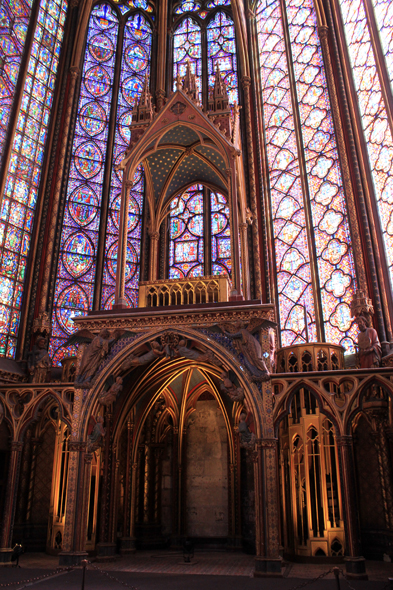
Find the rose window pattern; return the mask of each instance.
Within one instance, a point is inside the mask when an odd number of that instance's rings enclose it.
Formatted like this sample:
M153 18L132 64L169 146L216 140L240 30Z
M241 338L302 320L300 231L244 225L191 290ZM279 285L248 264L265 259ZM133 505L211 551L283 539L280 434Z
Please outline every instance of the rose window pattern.
M15 357L21 311L23 287L33 227L34 214L37 201L55 86L56 77L63 37L67 8L66 0L41 0L31 46L21 90L20 105L14 134L10 144L10 155L6 170L0 213L0 355ZM4 151L4 140L15 87L18 77L22 52L28 29L30 4L21 0L12 3L7 1L0 6L0 153Z
M93 306L110 308L113 300L116 270L120 194L122 177L115 170L115 166L121 159L129 140L129 128L132 106L140 94L145 76L149 74L151 46L151 28L142 14L134 14L120 22L115 11L108 4L95 6L90 17L75 131L74 135L61 242L53 309L53 327L50 349L54 364L59 364L62 358L73 352L61 347L75 329L73 317L86 314ZM136 287L139 273L140 243L144 185L143 170L139 169L135 177L135 183L131 190L129 218L129 242L127 252L127 297L131 305L137 305ZM115 74L117 70L116 57L120 30L123 38L119 89L115 96L114 87ZM98 266L101 232L104 223L106 231L102 262ZM103 189L106 177L110 179L110 192L107 196ZM111 125L114 100L116 104L115 126ZM113 154L109 153L109 132L113 138ZM101 219L104 203L107 202L107 217Z
M257 24L265 133L269 170L270 193L273 225L282 345L286 346L306 341L306 321L310 341L322 340L343 345L347 351L353 351L356 332L351 320L350 305L356 286L356 279L347 211L333 123L313 0L288 0L282 4L277 0L260 1L257 10ZM285 20L288 25L291 61L287 62L287 50L284 32ZM294 111L292 96L296 96L298 110ZM308 178L302 180L301 171L304 167ZM293 73L294 87L291 87L290 69ZM299 129L298 138L295 131L298 125Z

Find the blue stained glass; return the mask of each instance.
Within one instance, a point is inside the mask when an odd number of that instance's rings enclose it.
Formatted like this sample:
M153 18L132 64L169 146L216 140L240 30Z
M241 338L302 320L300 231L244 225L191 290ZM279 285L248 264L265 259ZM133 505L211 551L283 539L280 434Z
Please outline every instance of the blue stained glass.
M113 156L113 161L118 162L123 156L129 142L130 136L129 126L131 122L132 105L138 100L145 78L150 76L150 67L152 32L150 26L142 15L136 14L128 20L125 27L121 69L121 74L116 121L116 129ZM125 294L129 304L133 307L137 306L138 296L138 283L140 272L141 231L144 189L144 172L141 166L135 173L133 185L130 191L129 202L128 239ZM102 296L102 306L106 309L111 308L114 301L114 293L116 274L117 244L119 236L119 218L122 175L112 170L110 201L107 225Z
M4 0L0 6L0 67L3 70L0 76L0 166L5 147L4 143L8 126L10 113L13 102L15 88L19 72L20 65L29 22L32 4L32 0L21 0L17 2L10 0Z
M66 206L63 224L53 312L53 326L50 350L54 364L59 364L61 359L69 353L60 346L74 330L72 317L84 314L92 308L93 300L100 218L100 211L108 129L107 123L111 107L118 28L118 21L115 12L106 5L100 5L93 8L89 23L76 128L73 141L71 163L67 189Z
M237 71L236 54L235 31L234 24L230 17L223 12L218 12L209 24L207 28L208 69L209 79L209 85L210 89L214 86L215 72L218 65L223 78L226 83L229 97L230 104L238 103L238 92Z
M169 222L170 247L169 248L169 278L183 278L204 275L203 216L203 185L194 185L187 190L184 194L172 201Z
M196 75L197 81L199 88L199 98L201 101L202 93L202 62L201 35L200 26L191 18L189 17L184 19L174 32L173 40L174 52L173 56L174 64L173 76L174 78L174 91L176 88L176 80L178 73L182 79L186 72L187 62L189 61L192 73Z
M26 264L31 239L32 223L40 178L40 173L49 121L47 113L52 105L53 92L48 79L48 67L54 53L60 50L64 32L63 25L67 9L67 0L41 0L27 70L31 74L26 76L22 91L21 101L22 109L18 115L5 182L6 205L2 207L2 219L4 223L1 229L3 235L0 268L0 354L13 357L15 353L19 324ZM17 76L30 13L31 2L23 0L11 1L2 2L0 10L0 46L5 56L7 68L4 75L0 76L0 131L7 125L9 109L12 103L12 95ZM56 35L51 46L47 47L44 33L48 17ZM51 65L54 80L56 75L57 63ZM55 10L55 18L49 17L49 12ZM4 147L0 145L0 154Z
M222 194L211 192L210 195L211 217L212 262L212 275L223 274L227 274L231 277L231 248L230 215L229 208L226 197Z

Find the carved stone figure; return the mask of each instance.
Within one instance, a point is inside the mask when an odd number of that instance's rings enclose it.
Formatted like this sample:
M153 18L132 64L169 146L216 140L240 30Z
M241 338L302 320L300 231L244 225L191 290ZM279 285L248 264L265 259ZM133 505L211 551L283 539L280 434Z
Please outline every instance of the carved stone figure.
M80 330L73 335L65 342L64 347L72 346L76 344L87 343L88 345L84 351L75 381L75 386L86 389L91 388L93 379L102 361L108 354L113 344L121 338L135 335L134 333L123 330L116 330L112 332L104 328L97 335L87 330Z
M253 449L255 445L255 440L256 438L254 433L250 430L246 420L247 417L245 413L240 414L240 419L238 429L240 440L240 448Z
M195 360L200 362L204 362L213 364L216 366L221 366L221 362L217 358L212 351L206 350L202 352L198 350L189 348L186 340L183 339L179 341L178 345L175 350L175 356L187 358L191 360Z
M270 374L267 368L264 360L262 356L262 349L260 344L256 337L254 337L252 332L254 332L261 328L266 323L272 326L275 324L266 320L254 327L248 326L247 330L243 322L239 321L230 326L231 330L236 330L229 332L224 327L223 331L226 336L231 339L236 340L238 344L239 352L243 355L246 366L250 372L254 381L264 381L270 378Z
M374 328L368 326L366 318L362 315L355 318L360 331L358 335L359 360L360 368L371 368L380 366L382 355L382 351L377 332Z
M225 393L229 396L232 401L242 402L244 399L244 392L243 388L236 384L231 380L230 375L233 371L224 371L221 375L222 381L220 385L221 391ZM233 380L233 376L231 374L232 378ZM235 378L236 382L238 380Z
M89 435L88 440L88 450L92 450L93 447L99 446L102 437L105 436L106 431L103 425L104 419L101 415L96 418L96 423L91 434Z
M98 399L98 401L101 405L108 406L112 404L116 399L118 395L122 390L123 386L123 381L122 377L118 376L115 381L108 390L101 393Z
M165 355L165 351L164 347L154 340L148 343L151 347L151 350L146 353L139 356L135 355L130 355L123 363L121 367L122 370L125 371L132 367L145 365L156 360L157 358L161 358Z
M47 340L43 337L38 337L32 351L28 355L27 361L28 371L32 378L32 383L41 383L45 382L48 371L51 365L51 361L47 349Z

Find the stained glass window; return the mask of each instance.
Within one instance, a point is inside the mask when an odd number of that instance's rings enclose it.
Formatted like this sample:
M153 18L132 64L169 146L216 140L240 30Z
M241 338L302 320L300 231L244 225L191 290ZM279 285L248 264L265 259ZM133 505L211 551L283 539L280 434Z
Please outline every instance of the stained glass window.
M231 261L230 216L229 207L226 199L224 195L212 192L210 194L211 218L211 231L212 253L212 275L226 274L231 275Z
M16 1L8 0L4 0L0 6L0 121L0 165L1 165L10 113L13 101L15 88L18 77L21 59L28 28L32 4L32 0L22 0Z
M236 46L234 25L232 20L225 12L218 12L210 22L207 27L208 72L209 76L209 87L213 87L216 68L219 66L223 78L227 86L230 104L238 103L238 91L236 55Z
M192 12L200 9L201 8L201 4L197 2L187 0L183 2L174 10L175 14L182 14L188 12Z
M126 22L124 37L124 48L122 56L120 89L119 93L113 162L117 163L121 160L129 143L132 106L140 94L146 77L150 72L150 65L152 32L149 25L141 15L137 14ZM140 167L135 176L134 183L130 196L128 247L127 252L126 296L130 305L134 308L137 304L142 221L142 214L144 187L144 171ZM106 309L110 309L114 301L114 293L116 274L117 244L119 226L122 176L122 172L116 172L113 167L111 182L110 201L105 249L105 260L103 281L102 306Z
M178 198L172 201L171 206L169 229L170 240L169 259L169 278L184 278L204 275L204 249L203 238L204 232L203 215L204 211L203 194L203 185L196 185L191 187L182 195Z
M391 281L393 285L393 139L382 94L381 84L379 79L366 16L362 0L340 0L347 44L363 127L378 207ZM385 53L391 79L392 79L392 24L391 17L393 4L375 1L376 17L380 27L380 35ZM388 35L391 36L388 44Z
M119 34L119 24L115 12L107 5L101 5L94 8L91 15L87 37L87 43L78 108L78 114L72 150L71 166L68 181L66 208L63 223L58 274L55 290L53 317L53 328L50 350L55 364L59 363L62 357L70 353L61 346L75 328L71 317L84 314L93 307L100 228L104 222L106 226L102 280L101 306L109 310L114 302L122 177L122 172L116 171L116 166L122 158L130 138L131 110L141 92L145 79L150 73L152 31L144 16L138 13L125 20L121 58L121 62L116 66L116 51ZM131 306L137 306L137 283L139 279L140 260L141 222L144 191L144 172L140 167L136 173L130 195L128 247L127 254L126 296ZM101 220L101 209L103 198L103 178L110 165L110 183L108 212L106 220ZM107 147L112 103L116 98L117 104L112 157L107 156ZM118 97L113 96L113 83L117 66L121 68Z
M316 342L316 301L318 297L323 319L324 337L328 342L341 343L348 350L353 350L353 329L351 325L349 304L355 288L355 274L348 221L328 92L324 71L313 0L287 0L285 8L288 22L292 61L288 64L280 0L265 0L258 3L257 23L265 131L269 169L270 194L273 220L282 345L286 346L305 341L307 320L309 339ZM295 135L296 117L293 111L293 96L297 97L299 122L302 136L301 149ZM301 159L307 170L307 182L302 185L300 171ZM294 70L295 88L291 88L289 68ZM312 279L312 265L317 279Z
M36 205L48 127L66 15L67 5L66 0L41 0L21 101L6 179L0 214L0 354L14 357L19 325L23 286L27 257L29 252L35 206ZM12 3L13 14L20 14L21 22L14 21L15 33L22 41L26 33L26 23L23 16L27 9L22 2ZM15 76L19 65L18 58L15 62ZM7 96L2 106L7 106ZM11 59L8 72L12 70Z
M375 18L376 18L379 34L391 84L393 89L393 3L389 0L372 0L374 7Z
M174 82L174 90L178 73L181 78L185 76L187 63L189 61L192 73L196 75L199 87L200 100L202 96L202 60L201 37L201 32L198 24L191 18L184 19L174 33L173 43L174 45L174 68L173 72Z
M100 222L100 208L101 204L109 118L110 114L118 32L118 21L115 12L105 4L94 8L91 14L87 36L87 45L83 69L77 121L73 143L71 165L68 182L66 203L61 240L61 247L55 292L53 314L53 327L50 350L54 363L58 364L65 351L61 346L74 329L72 317L85 314L92 307Z

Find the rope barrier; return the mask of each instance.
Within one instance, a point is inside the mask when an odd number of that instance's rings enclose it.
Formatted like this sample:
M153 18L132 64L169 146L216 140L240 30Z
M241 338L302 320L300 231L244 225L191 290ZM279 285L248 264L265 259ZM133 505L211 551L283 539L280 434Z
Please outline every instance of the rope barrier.
M0 588L20 585L33 583L53 576L62 573L67 573L76 568L73 567L69 567L65 568L59 568L43 575L19 581L6 583L0 583Z

